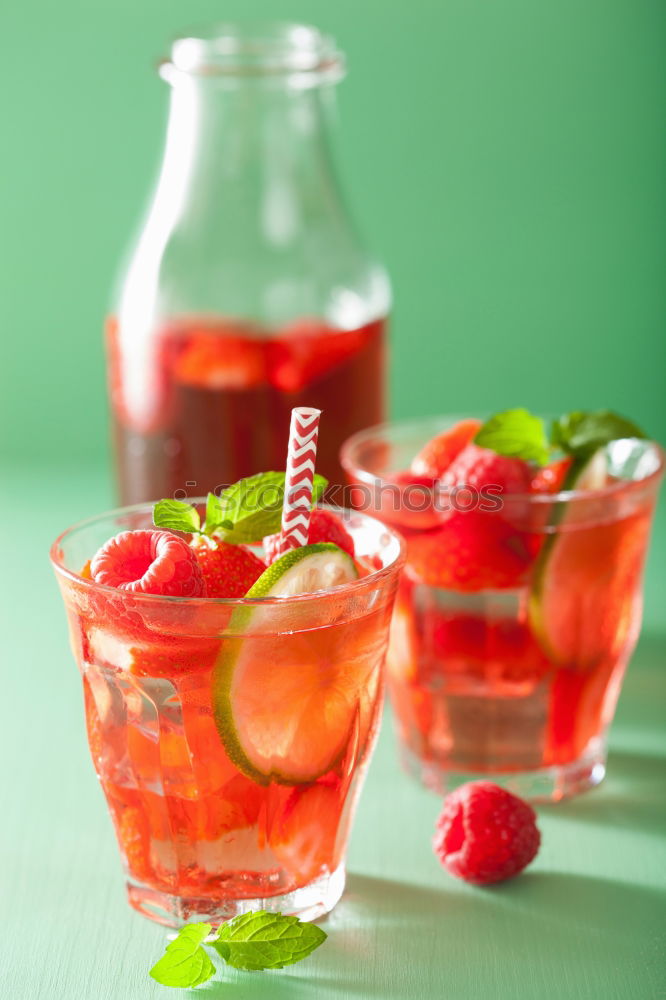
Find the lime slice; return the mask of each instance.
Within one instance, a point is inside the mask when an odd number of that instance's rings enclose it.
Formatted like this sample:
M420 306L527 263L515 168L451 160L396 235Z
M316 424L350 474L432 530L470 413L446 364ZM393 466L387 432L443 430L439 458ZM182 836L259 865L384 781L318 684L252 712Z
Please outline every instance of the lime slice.
M354 580L359 576L353 559L345 552L333 543L316 543L293 549L277 560L258 578L245 596L249 598L272 597L289 597L328 589Z
M230 629L244 632L244 638L225 640L213 672L213 710L218 732L228 754L239 769L259 783L266 784L272 780L292 784L310 782L330 770L345 749L359 704L365 650L356 648L350 630L355 626L299 628L298 607L294 611L294 631L276 636L260 626L273 611L260 605L239 608L232 618ZM358 574L353 559L332 543L318 543L292 550L272 564L248 591L247 597L288 597L327 589L355 580Z
M566 504L558 504L551 526L555 531L546 538L536 563L528 606L530 625L545 652L553 662L579 669L591 669L605 656L612 655L618 642L622 642L633 620L632 610L645 544L647 525L645 517L591 523L581 517L578 507ZM599 449L583 464L572 467L564 489L599 489L607 482L607 462L606 449Z

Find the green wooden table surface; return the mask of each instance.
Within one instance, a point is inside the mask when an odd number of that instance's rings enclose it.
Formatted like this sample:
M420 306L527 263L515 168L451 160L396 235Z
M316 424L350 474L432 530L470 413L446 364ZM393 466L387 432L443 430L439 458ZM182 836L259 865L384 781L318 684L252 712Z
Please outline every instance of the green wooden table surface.
M199 990L202 996L252 998L412 998L605 1000L666 997L664 939L666 852L664 843L666 738L664 725L666 636L658 634L658 611L650 604L661 570L651 564L648 593L649 624L630 668L612 733L609 776L601 788L573 802L538 809L544 844L536 861L521 878L489 890L471 888L445 875L431 852L430 838L440 802L399 772L388 714L358 811L348 859L348 888L342 901L324 924L330 940L305 963L274 973L234 973ZM13 498L4 495L0 514L3 536L3 771L0 834L3 920L0 950L0 997L7 1000L113 1000L179 996L148 979L148 967L162 952L166 933L128 908L110 821L88 757L83 726L80 681L68 648L64 614L45 554L52 536L75 520L109 507L109 482L96 468L54 471L18 467L2 477L18 489Z

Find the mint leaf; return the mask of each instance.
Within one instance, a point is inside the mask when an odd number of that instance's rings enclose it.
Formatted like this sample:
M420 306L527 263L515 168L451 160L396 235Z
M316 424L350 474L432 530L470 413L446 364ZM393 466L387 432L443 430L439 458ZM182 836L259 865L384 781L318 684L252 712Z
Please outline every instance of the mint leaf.
M633 422L611 411L601 410L593 412L574 411L564 415L553 422L551 430L551 441L554 446L577 459L585 459L612 441L624 438L645 438L646 434Z
M208 493L205 515L205 533L211 535L221 527L223 519L222 514L222 507L220 499L215 493Z
M184 502L172 499L162 499L153 506L153 522L156 527L187 532L199 532L201 527L199 514L195 507Z
M162 985L177 988L190 988L198 986L211 978L216 970L208 955L201 945L204 940L211 932L211 925L207 923L193 923L187 925L180 930L176 938L167 945L165 954L150 970L150 976Z
M217 940L211 944L227 963L235 968L258 971L282 967L302 960L323 943L327 936L325 932L315 924L302 922L297 918L264 911L257 911L240 915L220 927Z
M265 536L279 531L285 486L285 472L267 472L243 479L227 488L220 496L216 504L208 496L206 530L210 534L214 530L224 541L235 544L247 544L259 541ZM317 502L328 484L324 477L315 474L313 488L313 503ZM208 513L209 505L215 529L211 529L208 523Z
M494 451L499 454L543 465L549 461L549 447L544 423L542 419L531 414L525 409L517 408L504 411L495 415L485 422L474 438L474 443L480 446Z

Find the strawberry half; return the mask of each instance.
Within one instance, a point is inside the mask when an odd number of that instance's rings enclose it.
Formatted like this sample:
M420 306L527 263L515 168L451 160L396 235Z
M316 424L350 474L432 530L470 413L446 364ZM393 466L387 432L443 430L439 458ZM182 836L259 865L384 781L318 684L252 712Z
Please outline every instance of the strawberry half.
M416 476L437 479L443 475L454 460L465 447L470 444L482 425L480 420L473 419L467 419L459 422L451 428L438 435L426 444L411 462L411 470Z
M243 597L266 568L265 563L246 546L227 543L207 536L197 535L190 544L206 585L206 595L210 598L234 598Z
M408 540L408 566L418 579L432 586L465 592L475 592L487 589L505 589L519 586L524 583L534 555L530 545L530 537L516 530L495 512L469 511L453 511L438 530L416 534Z
M551 463L538 469L531 481L530 486L531 492L541 493L554 494L563 489L566 478L573 461L571 457L568 457Z

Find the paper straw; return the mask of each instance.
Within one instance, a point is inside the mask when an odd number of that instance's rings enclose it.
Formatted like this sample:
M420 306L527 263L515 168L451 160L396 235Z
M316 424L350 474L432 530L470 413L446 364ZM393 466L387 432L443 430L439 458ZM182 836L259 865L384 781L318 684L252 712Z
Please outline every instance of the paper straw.
M287 460L284 497L278 555L282 555L291 549L307 544L308 539L312 500L319 422L321 410L305 407L292 408Z

